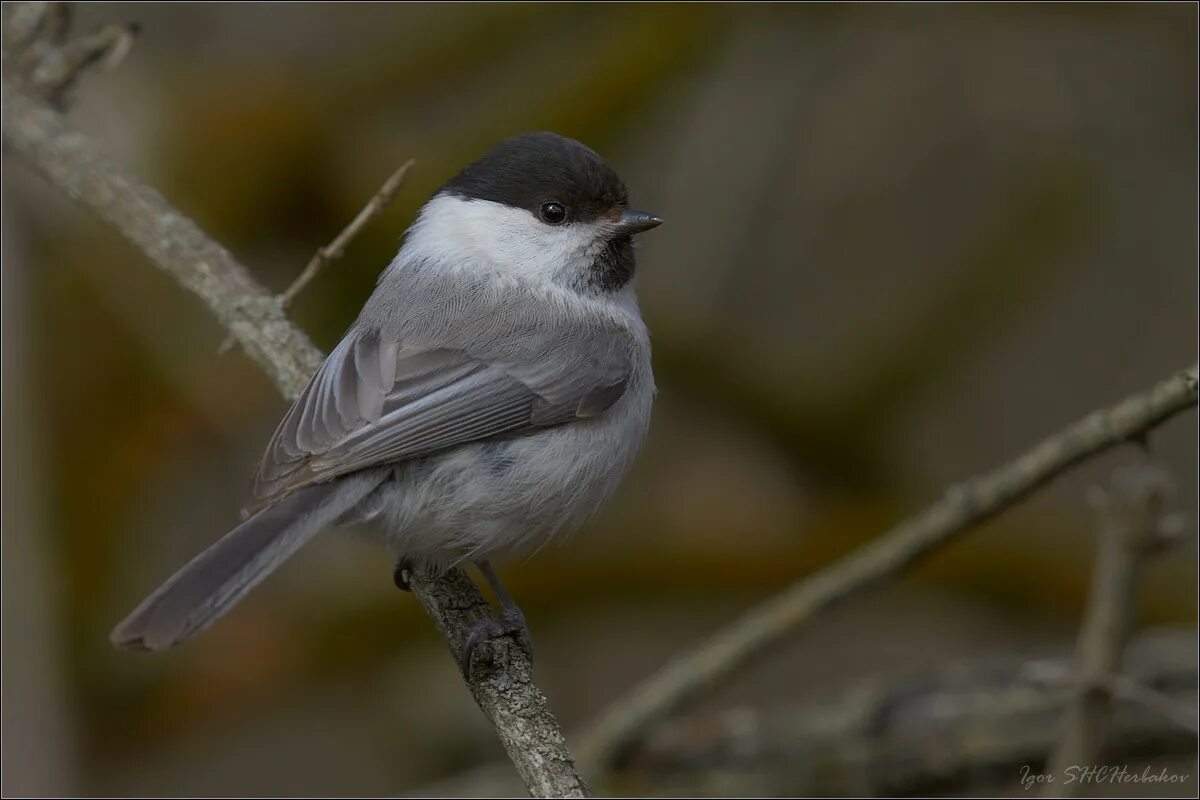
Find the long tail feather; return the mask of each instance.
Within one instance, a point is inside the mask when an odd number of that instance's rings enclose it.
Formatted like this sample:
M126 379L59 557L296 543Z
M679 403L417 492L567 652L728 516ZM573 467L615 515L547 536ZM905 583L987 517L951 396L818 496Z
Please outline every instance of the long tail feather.
M128 648L157 651L171 647L206 629L316 533L336 522L337 518L366 496L380 482L375 476L357 475L299 490L247 519L183 567L147 598L113 630L110 638L115 645Z

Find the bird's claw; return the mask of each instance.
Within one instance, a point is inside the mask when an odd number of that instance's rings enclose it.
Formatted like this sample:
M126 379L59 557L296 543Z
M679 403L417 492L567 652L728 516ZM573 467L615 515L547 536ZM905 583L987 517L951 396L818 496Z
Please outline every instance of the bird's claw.
M477 622L471 631L463 648L460 667L467 679L471 680L473 659L476 649L485 642L504 636L511 636L531 661L533 656L533 643L523 614L516 606L503 609L498 617L488 617Z

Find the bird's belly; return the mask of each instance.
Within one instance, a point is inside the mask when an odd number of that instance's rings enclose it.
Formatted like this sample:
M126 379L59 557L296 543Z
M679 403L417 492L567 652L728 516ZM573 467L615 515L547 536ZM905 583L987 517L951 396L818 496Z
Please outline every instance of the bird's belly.
M457 560L531 551L592 515L615 489L641 443L648 423L648 402L627 396L602 417L581 421L513 439L499 439L467 445L445 453L396 466L393 480L384 488L383 517L389 547L394 556L447 566Z

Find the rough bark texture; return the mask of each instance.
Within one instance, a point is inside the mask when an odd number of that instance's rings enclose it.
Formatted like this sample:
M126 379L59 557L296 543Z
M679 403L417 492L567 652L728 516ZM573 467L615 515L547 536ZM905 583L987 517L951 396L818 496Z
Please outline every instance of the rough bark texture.
M505 749L530 793L536 797L588 797L588 787L575 771L573 758L543 695L533 683L532 665L526 653L508 639L487 643L475 654L475 665L469 685L477 703L492 722ZM459 658L473 624L494 613L464 573L455 570L439 580L418 573L410 576L410 585L443 634L455 659Z

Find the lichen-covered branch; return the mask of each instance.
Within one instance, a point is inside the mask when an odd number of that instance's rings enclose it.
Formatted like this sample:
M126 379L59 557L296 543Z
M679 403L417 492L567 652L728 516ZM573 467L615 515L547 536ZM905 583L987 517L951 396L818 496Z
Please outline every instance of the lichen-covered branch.
M102 219L183 286L201 298L252 359L262 366L285 397L294 399L323 358L304 333L288 320L279 298L267 292L231 254L156 192L105 155L91 139L73 128L62 115L5 81L3 88L3 140L6 147L40 172L48 181ZM537 796L581 797L587 794L546 700L530 677L529 664L515 644L506 639L492 645L499 667L478 670L468 686L494 727L531 793ZM466 576L454 574L438 580L422 580L413 589L456 654L462 649L465 627L487 604Z
M652 726L728 679L756 657L764 653L808 619L854 593L894 575L984 521L1006 509L1074 465L1109 448L1141 436L1178 412L1197 405L1197 369L1195 365L1109 408L1095 411L1042 442L1007 464L950 488L942 499L831 566L799 581L742 616L704 643L679 656L628 695L612 705L584 739L579 752L586 769L602 770L614 766Z

